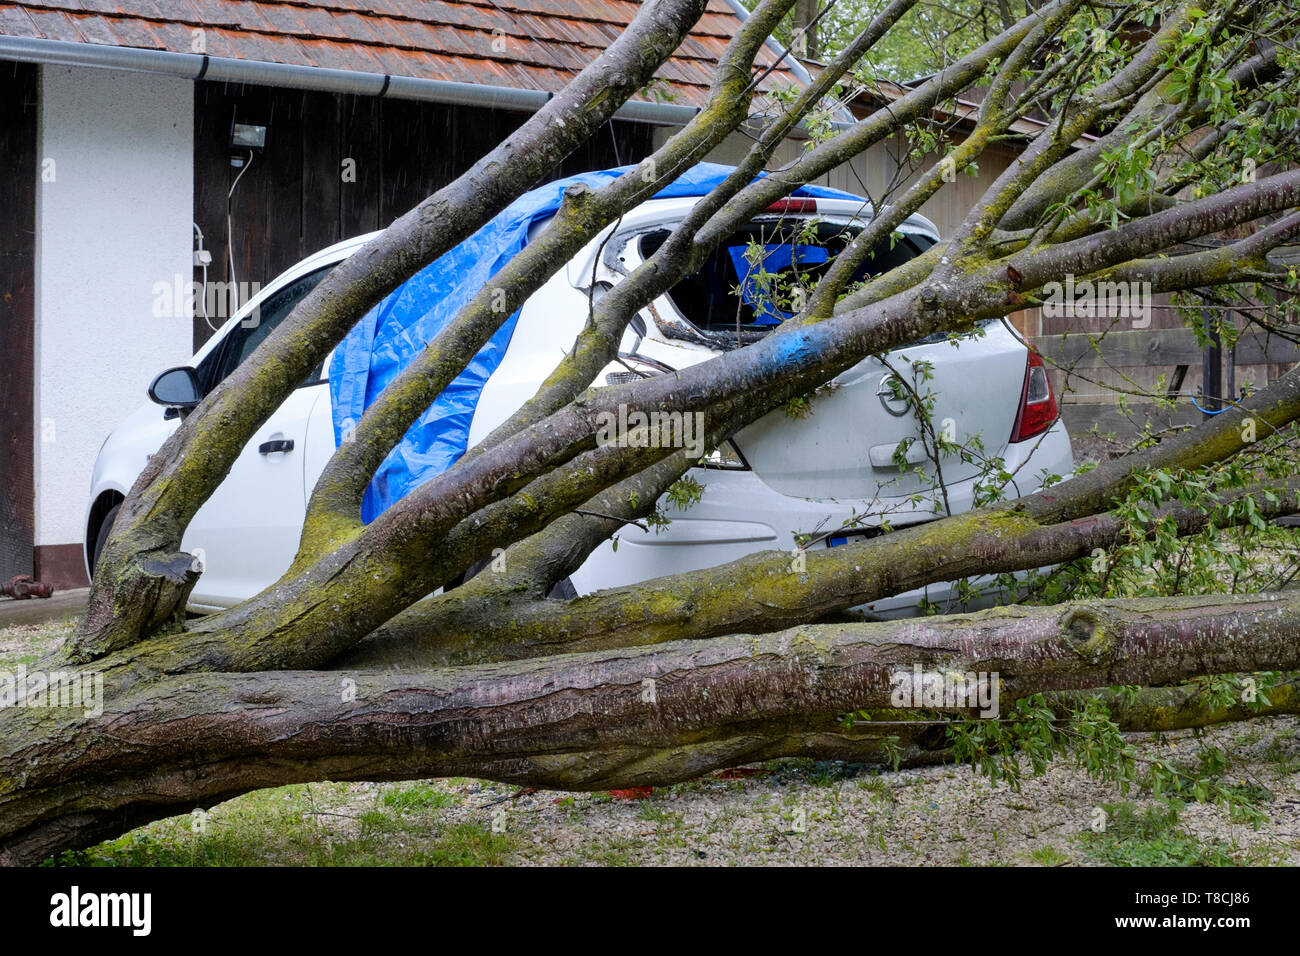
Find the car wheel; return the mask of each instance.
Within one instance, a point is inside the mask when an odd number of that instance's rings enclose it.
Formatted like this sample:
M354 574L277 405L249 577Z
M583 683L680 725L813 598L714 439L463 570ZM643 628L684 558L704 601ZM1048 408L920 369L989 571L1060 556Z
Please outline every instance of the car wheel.
M92 574L97 569L101 553L104 548L111 533L116 516L120 509L121 504L113 506L107 513L98 530L92 554L91 570Z

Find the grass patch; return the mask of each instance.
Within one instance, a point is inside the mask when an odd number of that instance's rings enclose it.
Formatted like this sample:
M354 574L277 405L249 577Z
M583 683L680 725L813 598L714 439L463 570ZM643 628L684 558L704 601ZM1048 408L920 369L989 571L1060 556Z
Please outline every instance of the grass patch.
M466 822L445 825L434 812L459 800L426 784L400 788L367 799L371 806L358 808L347 803L354 793L347 784L316 784L291 786L247 794L202 813L163 819L112 841L45 861L46 865L93 866L257 866L274 865L337 866L502 866L518 847L512 834L492 832L487 826Z
M1038 847L1031 851L1030 857L1034 862L1044 866L1058 866L1068 863L1070 859L1068 855L1055 847L1049 845Z
M642 841L636 837L615 836L603 842L583 847L580 851L580 860L605 866L634 866L639 864L639 852L643 847Z
M670 824L675 825L681 822L680 815L650 801L645 801L638 811L637 816L639 820L661 824Z
M1172 805L1159 805L1140 811L1130 802L1102 805L1107 814L1106 829L1101 833L1086 829L1080 835L1086 855L1097 861L1112 866L1235 866L1239 863L1231 854L1227 845L1217 840L1202 841L1178 828L1179 809Z
M499 866L505 864L507 858L515 849L514 839L507 833L496 833L474 824L461 823L447 827L436 844L428 851L420 854L420 865L465 867L470 866Z
M1278 736L1271 741L1264 751L1263 756L1264 760L1271 764L1274 771L1284 776L1300 772L1300 747L1297 747L1297 737Z
M382 796L381 801L383 805L399 812L428 809L442 809L458 805L460 800L452 794L439 790L427 784L387 790Z

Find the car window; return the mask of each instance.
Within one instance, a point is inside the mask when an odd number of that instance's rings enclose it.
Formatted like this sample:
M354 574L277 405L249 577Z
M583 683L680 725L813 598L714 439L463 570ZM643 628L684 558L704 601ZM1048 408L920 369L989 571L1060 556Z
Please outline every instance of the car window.
M218 346L199 364L198 370L201 386L206 394L239 366L320 282L333 266L331 265L302 276L266 298L255 313L233 327ZM321 379L323 370L319 367L303 384L313 384Z
M785 217L768 221L757 220L723 240L698 272L684 278L669 290L668 297L682 317L704 333L738 332L750 340L753 334L771 331L799 310L800 289L807 292L814 288L834 259L859 231L861 227ZM852 279L856 282L887 271L915 257L931 244L926 238L903 236L892 243L883 241ZM668 230L656 230L640 237L641 257L648 258L668 239Z

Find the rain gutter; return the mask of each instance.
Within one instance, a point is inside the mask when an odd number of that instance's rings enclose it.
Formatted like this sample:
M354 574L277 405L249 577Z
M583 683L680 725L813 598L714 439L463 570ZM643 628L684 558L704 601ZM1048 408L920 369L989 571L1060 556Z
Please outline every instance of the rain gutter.
M110 69L170 76L182 79L241 83L333 93L407 99L495 109L536 112L554 96L550 92L366 72L358 72L288 64L46 39L0 36L0 59L51 65ZM664 103L627 101L614 114L617 119L661 125L683 126L699 111L694 107Z

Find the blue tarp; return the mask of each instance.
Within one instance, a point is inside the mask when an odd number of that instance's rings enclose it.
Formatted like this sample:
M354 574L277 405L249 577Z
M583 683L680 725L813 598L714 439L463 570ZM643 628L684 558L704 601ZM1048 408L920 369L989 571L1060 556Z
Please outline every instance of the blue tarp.
M728 251L737 275L742 298L755 312L754 325L776 326L793 315L774 306L776 288L770 282L765 289L758 276L766 273L774 276L789 268L796 262L803 264L826 263L829 257L828 249L819 246L786 244L782 245L763 245L761 261L750 262L749 246L729 246Z
M636 167L629 166L577 175L546 184L523 195L464 242L444 254L389 295L357 324L335 351L328 373L336 444L348 432L378 395L526 243L530 227L558 211L565 187L578 182L597 189ZM516 311L499 329L463 372L441 394L382 463L365 496L361 515L368 523L419 484L447 470L464 454L477 401L488 379L502 361L520 314ZM734 168L715 164L699 164L660 192L654 198L703 196L719 185ZM861 199L850 194L822 187L804 186L794 196Z

